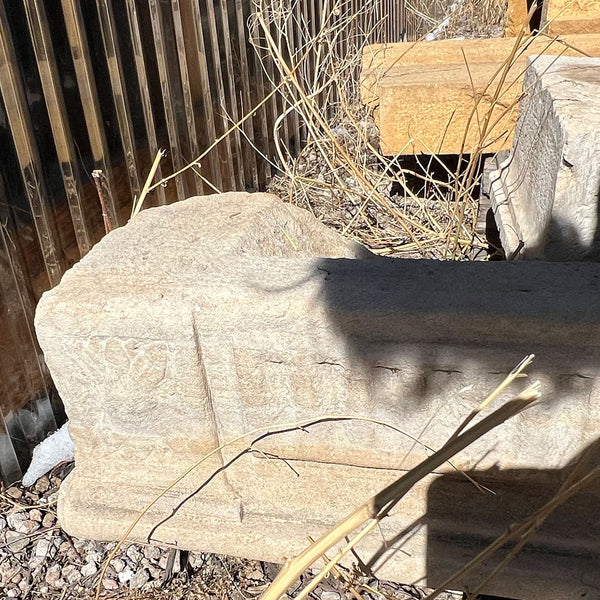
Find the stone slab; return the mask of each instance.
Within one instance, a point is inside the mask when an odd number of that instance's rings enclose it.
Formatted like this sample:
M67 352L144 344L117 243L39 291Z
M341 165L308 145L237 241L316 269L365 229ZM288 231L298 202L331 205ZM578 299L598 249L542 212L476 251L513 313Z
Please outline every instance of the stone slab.
M387 155L424 153L449 154L471 153L481 144L480 124L493 105L493 110L483 150L487 153L510 149L518 113L518 101L523 92L523 79L528 55L545 55L600 56L600 34L563 36L560 41L544 37L534 38L521 50L501 86L499 73L515 47L515 38L451 40L418 43L408 42L386 45L372 45L366 48L363 55L362 88L362 101L375 109L375 117L380 130L381 151ZM494 102L497 91L499 100Z
M542 11L542 25L546 26L549 35L579 34L600 33L600 0L544 0Z
M240 440L223 447L158 502L134 532L135 539L279 562L305 547L307 535L317 536L372 494L430 454L425 446L439 448L460 422L527 352L539 354L531 375L541 381L545 400L466 450L452 463L499 494L478 502L449 464L419 483L359 551L362 560L383 577L429 585L440 583L449 568L458 567L484 543L549 498L568 472L568 464L598 436L600 422L600 266L529 263L448 263L377 258L316 222L310 214L265 195L231 194L204 197L144 211L130 224L109 234L39 303L35 324L46 359L69 416L77 466L61 488L59 511L60 524L73 535L107 540L120 538L141 508L200 457L249 430L336 415L354 416L390 423L395 429L363 421L328 421L264 438L238 460L250 440ZM592 517L600 491L593 487L574 511L573 506L528 546L526 553L497 578L490 591L509 597L572 599L600 584L600 570L583 580L598 555L589 542L600 534L600 525ZM464 507L464 519L450 509Z
M529 32L528 13L528 4L527 0L508 0L507 11L505 20L504 33L505 37L515 37L520 34L523 30L527 33Z
M556 260L597 260L600 256L600 244L598 240L598 192L600 185L600 59L562 57L557 60L541 57L529 64L525 80L529 93L523 101L512 152L498 171L491 175L492 204L505 251L521 258Z

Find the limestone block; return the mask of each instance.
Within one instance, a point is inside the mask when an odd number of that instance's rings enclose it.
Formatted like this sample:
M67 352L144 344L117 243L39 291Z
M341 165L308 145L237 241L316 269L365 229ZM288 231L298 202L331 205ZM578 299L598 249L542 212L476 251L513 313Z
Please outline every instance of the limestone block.
M448 40L420 43L408 42L386 45L374 45L367 47L363 55L362 88L362 101L376 108L375 115L380 131L382 152L387 155L424 153L450 154L471 153L481 145L480 127L487 113L491 113L490 126L484 141L483 152L495 152L510 148L518 112L518 101L523 92L523 79L528 55L545 55L600 56L600 35L571 35L556 41L542 36L534 39L521 49L501 85L501 73L515 46L515 38Z
M214 453L152 507L131 536L135 539L279 562L305 547L307 536L316 536L443 443L460 422L526 353L539 354L532 376L541 380L545 401L496 430L415 487L382 526L381 532L365 539L359 550L361 559L383 577L433 586L511 524L545 503L566 475L569 463L595 439L600 427L600 266L529 263L451 263L374 258L361 247L326 229L307 213L266 195L229 194L205 197L144 211L132 223L107 235L39 304L35 322L41 346L70 418L77 466L60 489L59 521L71 534L107 540L119 538L144 506L201 457ZM598 488L591 487L576 505L570 504L527 546L527 551L496 579L489 591L513 598L576 598L600 585L598 569ZM455 466L497 493L483 495L456 477ZM266 427L282 431L248 445ZM362 417L370 421L335 421L335 415ZM332 417L301 429L294 423ZM252 436L225 444L254 429ZM456 585L473 586L472 576Z
M527 0L508 0L508 3L504 31L504 35L508 37L514 37L520 34L523 29L527 32L529 31L528 16L528 5Z
M542 25L547 26L547 32L552 35L600 33L600 0L544 0L542 11Z
M508 255L516 253L522 258L554 260L597 260L600 256L600 246L598 230L598 194L600 184L600 58L562 58L555 60L548 57L541 57L530 64L525 79L529 92L523 102L512 152L498 171L492 175L492 204L504 247Z

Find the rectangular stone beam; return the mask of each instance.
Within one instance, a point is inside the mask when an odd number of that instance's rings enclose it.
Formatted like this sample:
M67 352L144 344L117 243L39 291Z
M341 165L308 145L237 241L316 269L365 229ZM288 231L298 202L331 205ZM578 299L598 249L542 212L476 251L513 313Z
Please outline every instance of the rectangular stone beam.
M515 38L453 40L368 46L363 54L362 101L375 108L375 117L380 130L381 151L386 155L409 154L451 154L470 153L475 151L494 152L511 148L518 111L518 101L523 92L523 79L528 55L600 56L600 34L564 36L563 41L542 37L533 39L520 49L508 71L504 67L515 48Z
M527 0L508 0L508 2L504 32L505 37L514 37L520 34L521 30L529 31L529 25L527 20L528 14L528 5Z
M463 420L528 352L539 355L529 375L540 382L543 401L497 429L420 482L357 550L362 561L381 577L434 586L512 524L549 500L570 471L571 464L597 439L600 428L600 264L468 263L377 258L319 223L311 214L269 196L234 193L199 198L148 210L106 237L39 302L35 326L51 373L64 402L75 447L75 469L61 487L58 510L61 525L74 536L118 540L144 507L195 463L196 467L154 505L131 535L133 539L277 562L292 556L375 493L440 448ZM494 581L486 592L513 598L568 600L592 595L600 587L598 510L600 491L598 484L565 508ZM475 573L456 584L473 589L480 574ZM520 382L502 398L518 393L527 382ZM472 479L492 490L473 487Z
M542 19L542 24L547 26L547 30L550 35L581 34L600 33L600 0L544 0L543 4Z

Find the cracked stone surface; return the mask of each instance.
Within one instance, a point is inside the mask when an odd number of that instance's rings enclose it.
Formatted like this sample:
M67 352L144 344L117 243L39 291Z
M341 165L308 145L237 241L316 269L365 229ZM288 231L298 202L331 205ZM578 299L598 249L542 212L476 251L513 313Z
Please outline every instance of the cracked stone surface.
M36 318L37 333L53 378L67 408L77 467L61 487L58 512L61 523L72 534L99 540L117 540L143 507L203 456L208 457L154 504L133 532L131 539L281 563L304 548L308 536L317 537L354 508L440 447L462 420L528 352L539 355L530 376L540 380L544 401L465 450L452 464L494 492L483 494L449 465L417 484L381 528L358 547L362 562L383 578L437 585L485 544L549 499L565 477L570 463L594 441L600 428L600 266L538 263L455 263L377 258L318 223L310 214L267 195L229 194L199 198L145 211L130 224L108 235L40 301ZM592 487L573 504L558 511L539 538L495 580L490 592L507 597L566 599L593 589L597 583L598 489ZM475 576L459 583L473 588ZM366 418L339 422L337 416Z

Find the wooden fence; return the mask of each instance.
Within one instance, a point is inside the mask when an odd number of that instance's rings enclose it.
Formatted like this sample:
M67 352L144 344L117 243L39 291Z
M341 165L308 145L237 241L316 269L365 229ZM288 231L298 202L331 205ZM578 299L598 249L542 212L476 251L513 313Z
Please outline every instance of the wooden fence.
M195 159L263 99L277 79L273 65L259 62L254 48L261 40L251 38L249 24L253 7L252 0L12 0L0 4L0 470L3 481L17 480L27 465L32 447L66 418L34 337L33 314L40 295L59 281L64 271L82 257L105 232L92 172L97 171L107 213L114 226L125 224L158 149L168 150L156 174L159 179ZM272 171L268 159L273 158L271 132L282 101L273 97L189 171L177 177L172 185L155 189L146 205L159 205L214 190L263 190ZM331 9L331 0L296 0L290 34L296 41L317 29L324 10ZM378 40L396 41L406 34L404 1L377 0L375 19L385 17L377 31ZM296 135L300 145L302 132L292 118L285 135ZM357 10L363 3L358 0L343 0L344 10Z

